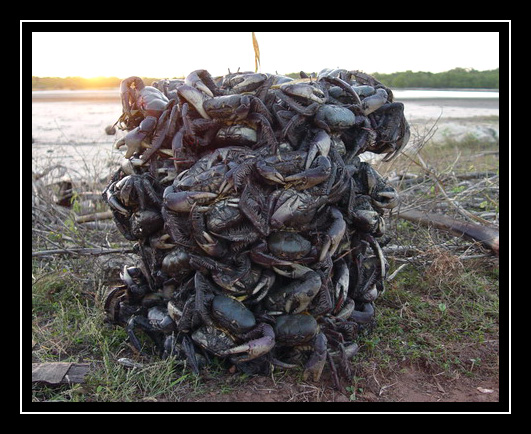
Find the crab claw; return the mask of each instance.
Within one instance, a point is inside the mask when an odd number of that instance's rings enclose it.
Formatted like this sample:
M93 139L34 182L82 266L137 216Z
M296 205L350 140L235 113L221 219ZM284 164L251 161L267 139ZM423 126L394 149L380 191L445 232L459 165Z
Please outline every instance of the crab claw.
M327 231L325 237L325 241L322 248L320 253L319 260L321 262L325 259L327 254L333 256L337 249L345 233L346 229L346 223L341 212L335 207L330 207L331 211L333 222L330 227Z
M143 89L146 86L141 78L136 76L133 76L126 79L122 80L120 87L121 98L123 111L128 114L130 114L133 108L136 97L136 93Z
M284 192L287 197L279 207L275 210L271 216L270 221L271 227L276 228L282 227L286 221L287 221L296 213L298 209L304 205L303 201L298 195L293 192L289 192L289 190L285 190Z
M285 180L281 173L276 170L275 168L268 164L263 160L259 160L256 164L256 169L261 176L267 180L272 182L281 184L285 184Z
M290 278L294 280L284 287L281 291L277 292L275 298L283 305L283 309L286 313L297 314L302 312L307 309L320 290L322 285L322 279L320 274L305 266L295 263L290 265L292 271L285 271L274 266L273 269L276 273Z
M318 381L320 378L323 369L326 362L327 354L327 338L323 333L319 333L315 338L314 347L313 351L308 361L305 366L305 369L303 373L303 380L305 381L311 376L314 381Z
M393 209L399 204L399 195L397 191L386 183L382 177L372 166L366 164L362 166L362 171L366 171L366 182L369 194L374 205L380 208Z
M126 144L127 150L125 154L125 158L128 159L136 153L139 153L143 147L148 147L150 144L144 144L149 135L154 131L157 125L157 118L152 116L147 116L140 124L140 125L126 134L126 136L118 140L115 144L115 148L118 149Z
M129 210L123 206L119 200L112 194L112 191L117 183L118 182L114 182L106 191L106 198L109 205L112 209L126 216L128 216L131 214L130 210Z
M163 234L159 236L153 236L149 238L150 246L153 248L165 250L166 249L172 249L172 248L177 246L177 244L169 242L167 241L171 240L171 238L169 234Z
M243 344L224 351L221 355L225 356L245 353L242 355L232 357L233 362L244 362L255 359L266 354L274 348L275 344L275 335L272 327L268 324L264 323L260 323L259 325L244 335L244 339L253 339Z
M308 82L287 82L287 83L280 85L280 89L285 93L292 96L303 98L313 101L317 103L321 104L325 103L326 99L326 95L322 90Z
M254 90L260 86L267 79L267 75L260 73L246 73L244 74L238 74L234 77L227 83L231 90L231 93L239 93L246 92Z
M296 189L307 189L319 184L328 179L332 171L332 166L328 157L321 155L315 159L317 167L309 168L299 173L285 177L285 182L295 182L297 185Z
M210 235L205 229L204 213L201 213L194 202L190 213L191 219L191 224L193 231L193 236L196 242L201 249L210 256L219 257L225 256L227 252L224 244L218 239Z
M373 318L375 313L373 303L370 302L362 304L361 310L354 310L350 316L349 319L353 320L358 323L362 324L369 323Z
M279 265L287 265L290 267L290 271L284 270L279 268L275 266L272 267L275 272L280 275L294 279L302 278L306 273L313 271L312 269L303 265L295 263L288 263Z
M192 71L185 79L185 84L196 88L204 93L210 97L214 97L214 91L217 95L220 92L215 88L217 88L210 74L204 69Z
M210 116L208 115L203 107L203 103L208 97L198 89L194 87L184 84L177 89L177 92L180 97L186 101L205 119L210 119Z
M181 191L177 192L165 192L163 198L165 207L175 212L189 212L197 202L207 202L214 199L219 196L215 193L196 191Z
M309 169L317 155L319 153L324 156L328 156L329 151L331 146L331 140L330 136L326 131L321 129L315 135L310 143L310 147L307 154L307 159L305 165L305 169Z
M387 191L380 191L372 194L371 198L374 205L380 208L392 209L396 207L399 203L399 194L392 187L388 187Z
M321 276L316 272L312 271L305 274L302 279L293 282L286 286L285 291L287 295L284 309L287 313L296 314L300 313L306 310L319 291L322 285L322 281Z
M334 289L335 305L333 311L334 315L338 314L341 309L345 303L348 294L350 273L349 269L344 259L342 258L334 264Z
M361 103L362 113L366 116L375 111L382 106L387 102L388 96L387 92L383 88L377 89L375 94L365 98Z

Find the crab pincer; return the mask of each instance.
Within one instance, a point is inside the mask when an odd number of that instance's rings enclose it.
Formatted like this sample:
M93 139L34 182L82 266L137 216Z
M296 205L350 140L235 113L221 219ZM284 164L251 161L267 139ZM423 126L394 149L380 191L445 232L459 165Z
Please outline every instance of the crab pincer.
M327 348L327 339L324 333L318 333L314 339L313 344L313 350L308 360L305 365L305 368L303 374L303 380L307 380L311 375L312 381L319 381L324 367L326 363L328 351Z
M164 205L173 212L190 212L196 203L202 203L210 201L218 197L218 194L214 193L199 191L181 191L175 192L165 191L163 197ZM172 188L170 185L167 190Z
M167 97L159 90L152 86L146 86L141 78L136 76L133 76L126 79L122 80L120 87L121 99L122 103L123 113L128 116L134 115L136 111L140 111L145 116L152 116L159 117L166 108L169 101Z
M275 334L273 329L268 323L260 323L259 325L243 336L245 343L229 349L223 352L223 356L232 356L231 359L234 362L243 362L253 360L266 354L274 348L275 344ZM243 355L235 356L236 354L240 354L243 353Z

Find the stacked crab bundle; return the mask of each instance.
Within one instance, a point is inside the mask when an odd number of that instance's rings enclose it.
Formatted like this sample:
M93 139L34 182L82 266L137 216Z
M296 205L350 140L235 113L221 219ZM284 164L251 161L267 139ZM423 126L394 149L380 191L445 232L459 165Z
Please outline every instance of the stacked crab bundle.
M374 301L382 290L388 267L379 243L384 232L383 213L398 204L397 194L369 163L360 161L359 155L367 151L392 157L408 142L409 130L401 103L393 101L392 91L368 75L354 70L322 70L317 77L295 80L278 75L238 72L214 79L206 70L195 71L182 80L163 80L146 87L139 77L130 77L121 83L123 113L118 122L127 133L115 146L126 146L125 159L102 195L112 210L117 227L128 240L135 241L140 262L122 270L123 285L110 290L104 305L111 320L126 327L131 344L143 353L149 346L163 355L183 359L197 372L214 356L227 360L247 373L267 373L272 364L288 367L304 365L304 376L318 380L327 361L336 384L340 375L350 376L349 364L357 349L356 339L359 331L374 319Z

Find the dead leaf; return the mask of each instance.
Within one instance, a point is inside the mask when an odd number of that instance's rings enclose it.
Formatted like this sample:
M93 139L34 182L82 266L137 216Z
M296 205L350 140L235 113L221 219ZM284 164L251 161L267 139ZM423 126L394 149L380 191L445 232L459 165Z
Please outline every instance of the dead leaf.
M252 32L252 38L255 55L255 72L258 72L259 64L260 66L260 54L258 42L257 40L254 32Z

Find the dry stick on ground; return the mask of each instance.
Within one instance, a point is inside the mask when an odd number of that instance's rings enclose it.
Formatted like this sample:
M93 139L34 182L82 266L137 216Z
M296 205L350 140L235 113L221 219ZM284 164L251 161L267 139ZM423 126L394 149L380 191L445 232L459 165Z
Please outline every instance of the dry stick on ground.
M32 257L50 256L57 254L82 255L96 256L119 253L123 254L128 253L133 253L135 249L131 248L82 248L77 247L73 248L54 249L32 252Z
M479 241L498 254L499 252L499 233L497 228L493 228L491 223L480 217L473 214L462 207L455 199L450 197L446 191L440 179L440 176L436 170L428 165L421 155L420 151L433 135L436 130L437 121L431 126L426 134L418 139L414 146L410 148L411 153L403 153L410 161L422 168L426 175L434 182L445 199L457 212L465 218L468 222L462 222L443 215L423 212L414 209L410 209L405 211L399 211L398 216L399 217L425 225L433 226L451 233L457 236L464 236L475 241ZM479 222L481 225L469 223L471 221Z
M497 255L499 255L499 231L491 227L468 222L462 222L445 215L430 213L414 210L400 212L398 216L407 220L446 231L457 237L464 237L481 243L486 247L490 249Z
M83 256L96 256L112 254L124 254L133 252L132 247L107 248L95 243L85 236L85 231L79 231L77 224L81 223L99 221L113 218L111 211L105 211L82 215L77 215L70 210L57 205L49 188L49 184L43 183L42 179L52 171L63 166L56 165L44 169L40 174L34 174L33 187L32 227L34 247L32 253L32 257L46 257L56 255Z
M418 164L423 168L426 173L434 182L437 186L444 197L457 211L460 214L468 220L474 220L479 222L485 225L490 225L490 223L482 218L475 215L471 213L463 208L452 198L447 194L440 180L437 172L433 168L429 167L419 153L417 153ZM414 159L412 161L416 163Z
M427 164L419 153L416 155L418 163L409 156L412 161L420 165L429 177L433 180L448 203L450 203L457 211L457 212L468 220L467 222L462 222L444 215L424 212L412 209L398 212L398 217L427 226L432 226L438 229L444 230L456 236L463 237L477 241L493 251L497 255L499 255L499 232L497 228L493 228L491 223L478 216L471 213L462 207L452 198L447 194L442 184L436 171ZM471 223L470 219L482 223L480 224Z
M80 215L75 218L76 223L82 223L111 219L113 218L113 215L111 211L102 211L104 212L100 212L89 214Z
M464 236L469 239L480 242L485 246L489 248L497 255L499 254L499 233L497 229L492 227L492 224L466 210L457 203L455 199L451 198L447 193L443 186L438 173L426 163L420 154L420 151L436 132L437 120L428 130L423 136L419 136L416 141L408 149L409 152L402 152L409 161L422 168L424 172L437 186L448 203L457 210L458 213L468 220L464 222L455 220L443 215L422 212L418 210L414 206L405 211L400 211L396 216L427 226L434 227L460 237ZM407 262L398 267L392 274L387 277L387 281L391 281L398 273L412 261L423 258L425 255L421 254L405 259ZM414 253L415 248L396 246L390 254L403 253ZM480 225L469 222L470 220L479 221L485 225ZM479 177L479 173L475 173L473 177ZM496 175L493 173L487 173L488 176ZM480 255L481 258L489 255ZM395 251L397 248L400 252Z

